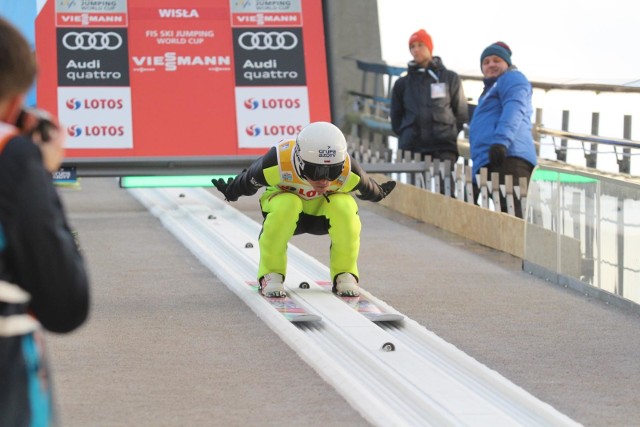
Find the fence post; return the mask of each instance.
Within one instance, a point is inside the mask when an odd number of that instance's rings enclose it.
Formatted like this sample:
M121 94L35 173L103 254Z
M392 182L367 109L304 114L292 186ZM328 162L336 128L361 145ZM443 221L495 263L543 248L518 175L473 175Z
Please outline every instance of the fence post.
M480 192L482 199L481 206L486 209L489 208L487 180L488 170L486 167L480 168L480 181L478 184L480 188Z
M587 155L585 152L586 166L590 168L597 168L597 153L598 147L597 143L590 143L590 151ZM595 136L599 136L599 113L593 111L592 116L592 128L591 135Z
M455 195L456 199L464 201L464 165L457 163L454 165L455 173Z
M532 136L535 143L536 141L536 146L539 147L540 137L539 129L543 124L542 125L543 110L540 108L536 108L535 121L535 123L532 130Z
M560 148L556 149L556 155L558 161L566 162L567 156L567 138L562 138L560 141ZM567 110L563 110L562 115L562 119L561 130L567 132L569 128L569 122L570 112Z
M615 291L616 294L620 295L624 295L624 282L625 260L625 239L624 206L625 202L624 197L618 197L617 200L617 271L617 285Z
M500 198L500 187L499 172L492 172L490 182L491 186L490 191L492 193L492 197L496 211L501 213L502 209Z
M522 214L522 218L526 221L528 217L528 208L527 204L528 190L528 181L526 177L519 177L519 194L516 195L520 201L521 205Z
M451 160L444 160L444 170L442 171L444 175L444 196L450 197L455 194L452 188Z
M505 191L506 207L508 215L516 216L515 205L513 185L513 175L505 175Z
M471 204L475 204L473 185L472 167L468 165L464 165L465 173L465 187L466 201Z
M441 193L441 178L442 180L441 168L440 159L436 157L433 161L432 165L433 165L432 175L434 179L434 192L437 193Z
M425 155L424 161L425 163L425 173L424 171L425 179L425 189L429 191L432 191L432 160L430 155Z
M622 157L619 159L617 159L618 164L620 173L630 173L630 148L623 147L622 152ZM625 115L624 118L623 139L631 141L632 115Z

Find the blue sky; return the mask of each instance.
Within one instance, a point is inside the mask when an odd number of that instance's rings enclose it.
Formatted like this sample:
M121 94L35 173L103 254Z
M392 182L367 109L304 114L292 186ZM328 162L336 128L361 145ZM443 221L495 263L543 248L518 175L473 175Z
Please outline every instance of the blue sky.
M483 49L494 41L503 40L512 47L514 63L533 80L551 79L561 81L578 80L616 80L631 81L640 79L640 57L637 53L640 40L640 2L625 0L609 0L605 2L564 0L538 0L534 2L517 0L458 0L433 2L424 0L377 0L380 22L383 57L387 62L403 65L411 59L408 49L408 37L421 27L430 33L434 42L434 54L442 57L446 67L463 74L480 73L479 57Z

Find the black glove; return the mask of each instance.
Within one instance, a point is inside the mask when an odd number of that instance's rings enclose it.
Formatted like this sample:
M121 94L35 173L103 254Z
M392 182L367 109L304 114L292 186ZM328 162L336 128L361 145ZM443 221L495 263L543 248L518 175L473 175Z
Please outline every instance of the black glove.
M373 181L378 188L378 196L374 198L366 198L360 194L355 195L362 200L367 200L375 202L378 202L383 199L394 189L396 185L396 181L390 181L380 184L374 181Z
M501 144L492 144L489 150L489 154L490 166L494 167L498 167L502 165L506 158L507 150L505 146Z
M381 198L384 198L393 191L393 190L396 186L396 181L389 181L384 183L380 184L380 187L383 193L383 197Z
M213 184L217 189L219 191L225 196L225 200L229 201L230 202L237 201L238 197L230 197L227 192L228 188L228 187L233 180L233 178L229 178L226 182L221 178L217 179L213 179L211 180Z

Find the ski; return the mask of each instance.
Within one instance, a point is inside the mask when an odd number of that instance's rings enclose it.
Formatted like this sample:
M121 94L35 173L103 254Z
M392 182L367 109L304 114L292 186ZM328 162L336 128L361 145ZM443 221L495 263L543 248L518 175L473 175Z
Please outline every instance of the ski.
M401 321L405 318L403 315L386 311L377 305L362 294L356 297L344 297L336 295L337 297L359 313L366 317L368 319L373 322L394 322ZM331 290L333 284L329 281L318 281L317 279L316 283Z
M288 320L293 323L310 322L316 322L322 320L322 317L316 314L310 313L306 310L298 305L297 303L287 296L283 298L274 298L263 296L260 292L258 282L254 280L252 281L246 281L247 285L253 288L257 293L259 295Z

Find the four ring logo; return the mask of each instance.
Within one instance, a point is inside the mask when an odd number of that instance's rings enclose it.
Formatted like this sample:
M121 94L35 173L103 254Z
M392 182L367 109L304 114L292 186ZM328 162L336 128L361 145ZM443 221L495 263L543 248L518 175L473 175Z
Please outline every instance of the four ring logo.
M289 31L279 32L261 32L245 32L240 35L238 39L238 42L241 47L246 50L290 50L296 47L298 43L298 39L296 35Z
M122 37L118 34L114 32L69 32L63 36L62 43L67 49L72 50L117 50L123 43Z

